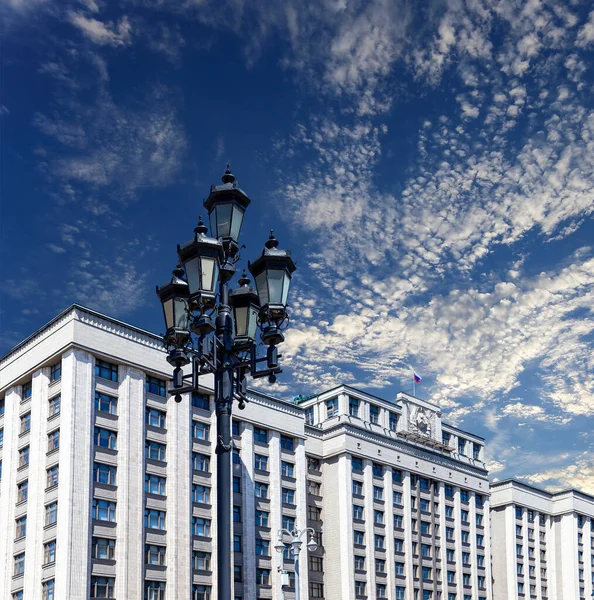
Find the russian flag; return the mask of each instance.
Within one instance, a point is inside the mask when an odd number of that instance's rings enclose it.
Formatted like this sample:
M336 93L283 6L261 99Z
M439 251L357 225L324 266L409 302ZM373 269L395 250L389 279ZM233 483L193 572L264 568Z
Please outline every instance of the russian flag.
M414 380L416 383L420 383L422 380L422 378L415 372L417 371L413 371L413 376Z

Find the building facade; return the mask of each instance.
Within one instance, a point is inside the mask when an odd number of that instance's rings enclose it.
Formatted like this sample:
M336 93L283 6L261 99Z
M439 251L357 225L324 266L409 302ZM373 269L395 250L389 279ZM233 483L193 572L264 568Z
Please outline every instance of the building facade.
M0 598L35 600L131 599L216 598L216 462L214 452L215 418L209 376L200 393L184 396L179 404L168 398L166 387L171 371L159 337L79 306L73 306L0 359ZM343 385L301 402L287 402L253 391L244 411L235 410L233 424L233 508L234 590L236 599L295 597L294 556L274 552L278 529L314 528L318 547L314 552L300 551L300 598L431 600L491 600L489 485L483 461L484 440L443 423L439 407L402 393L392 403ZM289 586L283 587L282 570L289 572Z
M591 599L593 595L594 529L594 497L574 490L568 490L553 494L511 479L491 485L491 509L494 591L495 598L521 599L534 598L538 600Z

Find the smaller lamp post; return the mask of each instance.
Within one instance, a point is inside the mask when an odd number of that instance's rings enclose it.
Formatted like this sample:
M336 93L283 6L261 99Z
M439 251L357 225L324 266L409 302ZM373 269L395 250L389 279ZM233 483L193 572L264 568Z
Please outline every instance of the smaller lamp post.
M317 548L317 544L314 539L315 531L311 528L306 528L300 531L296 530L290 531L286 529L280 529L278 532L278 542L274 548L281 554L288 548L292 549L295 560L295 600L299 600L300 596L299 591L299 556L303 542L302 539L307 532L310 536L307 545L308 550L314 552ZM285 535L292 539L288 542L284 542Z

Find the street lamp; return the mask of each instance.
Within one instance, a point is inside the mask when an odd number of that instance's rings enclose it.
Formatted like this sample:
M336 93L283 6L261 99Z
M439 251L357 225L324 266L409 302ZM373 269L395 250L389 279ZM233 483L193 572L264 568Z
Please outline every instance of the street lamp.
M308 550L312 552L318 548L314 538L315 532L312 528L306 528L300 531L296 530L290 531L285 528L278 530L278 542L274 547L281 555L287 548L291 549L295 558L295 600L299 600L300 596L299 587L299 556L303 542L302 539L305 534L309 534L309 540L307 544ZM285 535L291 538L289 542L284 542Z
M291 276L296 267L288 251L278 250L278 242L272 232L260 257L248 267L256 280L257 294L251 286L245 272L239 281L240 287L230 292L229 285L239 260L239 236L245 213L250 201L227 166L221 185L211 187L210 194L203 204L209 215L212 237L207 236L208 230L200 217L192 240L177 247L179 262L170 281L156 290L162 304L166 328L163 338L168 353L167 360L174 367L172 387L168 393L181 402L181 394L198 391L199 376L213 373L217 426L217 470L218 600L231 600L232 562L231 531L231 418L233 399L237 400L241 410L247 401L247 374L254 378L267 377L272 384L281 370L278 364L279 355L276 346L285 340L282 332L288 324L287 301ZM266 356L258 356L257 330L261 331L260 339L267 347ZM184 374L182 368L189 365L189 373Z

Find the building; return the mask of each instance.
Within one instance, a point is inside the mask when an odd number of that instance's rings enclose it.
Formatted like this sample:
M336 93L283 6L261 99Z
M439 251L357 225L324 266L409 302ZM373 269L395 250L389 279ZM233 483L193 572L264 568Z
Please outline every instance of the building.
M202 392L185 396L179 404L168 398L166 386L171 372L160 337L74 304L0 360L0 597L30 600L77 600L101 598L162 600L176 598L210 599L216 590L216 471L212 379L205 377ZM383 597L411 600L490 600L489 485L483 460L484 440L443 423L439 407L402 393L392 403L343 385L301 402L286 402L252 390L245 411L235 410L233 425L234 590L236 599L281 598L282 575L278 568L294 573L294 558L274 552L278 528L315 529L318 550L301 552L300 598L350 599ZM295 580L291 574L284 598L293 599Z
M493 484L491 488L491 509L494 591L494 597L513 599L534 598L538 600L591 599L593 595L594 527L594 497L574 490L551 493L511 479Z
M489 484L483 460L484 440L443 423L439 407L403 393L398 394L395 404L346 386L341 386L299 403L305 414L306 449L309 459L323 466L313 485L321 484L321 493L314 503L321 510L325 557L324 568L324 586L334 592L326 597L347 600L362 598L388 598L400 600L484 600L492 598L489 538Z

